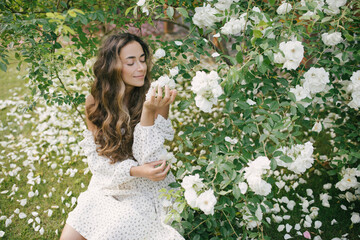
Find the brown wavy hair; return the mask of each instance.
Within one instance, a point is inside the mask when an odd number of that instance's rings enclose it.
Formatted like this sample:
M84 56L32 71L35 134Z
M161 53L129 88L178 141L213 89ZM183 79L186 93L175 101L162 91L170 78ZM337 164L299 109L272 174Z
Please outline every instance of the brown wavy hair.
M98 57L93 67L95 78L91 88L91 94L94 99L94 104L88 106L86 109L89 121L93 123L97 128L94 134L95 144L101 145L97 149L98 154L109 158L112 164L129 158L134 159L132 151L133 137L133 133L135 126L140 120L145 95L149 88L151 83L150 71L151 67L151 55L148 45L138 36L129 33L113 34L106 38L99 50ZM144 51L147 69L143 87L133 87L129 101L129 106L125 106L123 102L125 95L125 84L121 76L122 70L122 65L120 59L120 52L123 47L134 41L138 42Z

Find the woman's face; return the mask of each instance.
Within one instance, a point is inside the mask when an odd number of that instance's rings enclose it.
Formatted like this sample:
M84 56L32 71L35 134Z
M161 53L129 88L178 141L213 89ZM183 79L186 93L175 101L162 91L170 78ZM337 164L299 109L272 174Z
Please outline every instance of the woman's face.
M145 56L142 46L137 42L133 41L124 46L120 51L120 58L122 65L122 78L126 86L126 90L127 92L131 91L134 87L140 87L144 85L144 80L146 75L147 67Z

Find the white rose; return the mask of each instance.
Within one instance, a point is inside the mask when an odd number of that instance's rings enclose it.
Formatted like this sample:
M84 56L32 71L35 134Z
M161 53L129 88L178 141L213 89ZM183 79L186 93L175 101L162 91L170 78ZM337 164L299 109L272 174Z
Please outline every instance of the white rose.
M354 108L359 108L360 106L360 91L355 91L357 92L353 92L351 96L352 96L352 102L351 100L352 105L350 105Z
M217 17L214 15L220 13L214 8L212 8L210 4L208 4L201 7L196 7L195 9L195 13L193 17L193 20L194 24L201 28L207 27L211 27L218 21L222 19Z
M145 4L146 0L139 0L137 3L138 6L143 6Z
M207 215L211 214L212 216L214 213L214 207L217 201L213 191L211 188L210 190L208 190L199 195L199 196L196 201L196 205Z
M195 190L191 188L190 189L186 189L184 193L184 196L187 202L190 207L195 208L198 206L196 205L197 199L197 194Z
M318 93L324 91L326 87L326 84L330 82L329 77L329 73L324 70L326 69L322 68L317 68L311 67L304 75L305 79L303 83L303 87L311 93Z
M248 184L247 186L246 182L240 182L238 185L241 193L244 194L245 194L248 188Z
M274 62L279 64L283 64L286 60L282 53L278 52L279 53L275 53L274 56Z
M229 10L232 3L234 2L238 2L238 0L219 0L214 6L218 9L222 11Z
M142 8L142 13L146 13L144 14L149 15L149 12L148 7L147 9L144 5Z
M199 174L194 174L196 175L192 175L186 176L184 177L182 182L181 185L185 190L192 189L196 190L197 191L201 190L202 187L204 187L204 185L202 181L203 179L199 177Z
M304 53L304 48L301 42L294 40L296 41L281 42L279 46L279 49L284 53L286 61L287 60L300 61L303 59Z
M292 9L292 5L289 3L283 2L278 8L276 11L277 11L277 13L281 15L281 14L285 14L291 11Z
M250 99L247 99L246 103L247 103L252 106L253 105L257 104L256 103L256 102Z
M172 76L176 76L179 72L179 68L177 66L171 69L170 70L170 75Z
M353 215L351 217L351 221L353 224L360 223L360 217L359 213L354 212L350 215Z
M214 52L211 56L215 58L216 57L220 56L220 54L216 52Z
M353 90L360 90L360 70L359 70L355 72L354 71L350 79L352 83L351 86Z
M325 45L330 46L334 46L342 42L343 40L343 39L340 32L335 32L330 34L326 33L322 34L322 41L323 41Z
M344 6L346 4L347 0L326 0L326 2L329 6L338 8Z
M156 50L154 54L154 57L159 59L160 58L164 57L166 54L165 50L161 48L160 48Z
M232 18L222 27L221 28L221 33L225 34L226 35L234 35L236 36L241 34L241 32L245 30L246 24L246 20L245 18L235 19L237 18Z
M180 41L174 41L175 45L180 46L184 44Z
M213 100L215 99L211 99L209 100L201 95L197 95L195 98L196 106L201 110L208 113L212 112L212 107L214 103L216 103L217 102Z
M306 97L311 98L310 93L307 89L304 88L299 85L298 85L294 88L290 88L290 92L292 92L296 97L296 101L301 101L303 99L308 98Z
M233 138L233 139L227 136L225 137L225 141L226 141L232 144L236 144L238 141L238 139L237 138Z
M313 131L315 131L319 133L322 129L322 126L320 122L316 122L313 127L312 130Z
M295 41L281 42L278 48L284 53L285 57L285 64L284 62L283 68L285 68L289 70L294 69L296 69L300 64L303 58L304 54L304 48L301 42L294 40Z

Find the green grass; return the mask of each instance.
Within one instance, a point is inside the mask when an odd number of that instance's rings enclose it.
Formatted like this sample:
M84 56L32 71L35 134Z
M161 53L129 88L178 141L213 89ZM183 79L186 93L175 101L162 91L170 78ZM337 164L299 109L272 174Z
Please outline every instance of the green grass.
M38 121L38 113L34 112L22 112L23 106L12 105L0 110L0 120L3 128L0 135L0 142L5 142L9 143L10 147L4 147L0 144L0 151L1 155L0 162L2 162L0 174L0 178L4 178L0 185L0 192L7 190L10 192L4 194L0 194L0 216L4 216L10 217L13 213L12 223L7 227L5 227L5 220L0 221L0 230L5 231L5 236L1 239L58 239L63 228L68 212L72 209L66 207L65 202L70 203L72 197L77 196L86 188L81 188L80 184L88 185L91 174L84 175L86 164L82 161L82 157L74 155L67 164L63 164L63 160L70 151L68 147L61 144L57 145L57 149L61 154L57 154L50 150L50 144L42 141L39 135L32 136ZM10 64L6 73L0 71L0 78L1 90L0 100L13 100L15 96L23 96L18 99L24 99L24 96L29 95L30 91L25 85L25 81L22 77L27 73L24 67L20 72L16 70L17 62L10 58ZM30 145L36 145L36 149L39 153L40 159L33 162L34 173L34 177L40 176L41 180L40 184L31 185L27 184L30 167L23 165L24 161L28 158L24 148L15 146L18 141L23 139L31 139ZM30 213L37 211L41 220L40 224L45 230L42 236L32 228L32 224L27 223L30 218L35 219ZM20 180L13 176L7 175L11 168L10 163L22 168L19 172ZM65 175L67 168L75 168L79 170L73 179ZM14 211L18 208L28 216L24 219L20 219L18 215ZM65 190L69 187L73 195L66 197L63 203L60 196L65 196ZM27 193L32 190L38 190L39 195L29 198ZM25 198L29 199L27 203L24 207L19 204L18 199L23 199ZM56 188L51 198L43 198L46 193L48 196L52 188ZM49 217L43 212L48 209L53 209L53 215ZM57 167L53 170L48 165L49 162L56 163ZM13 187L19 187L13 196L8 196L12 191ZM58 175L61 168L63 170L64 176ZM9 116L16 109L15 113L19 116ZM33 122L27 120L31 118L35 118ZM15 160L11 158L13 155L17 156ZM31 116L27 118L23 117L26 114ZM58 230L58 236L54 233ZM60 208L53 208L57 205Z

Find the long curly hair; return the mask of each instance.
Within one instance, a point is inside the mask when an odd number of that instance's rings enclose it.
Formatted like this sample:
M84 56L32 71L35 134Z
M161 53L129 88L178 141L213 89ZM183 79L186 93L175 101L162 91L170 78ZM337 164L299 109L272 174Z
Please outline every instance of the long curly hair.
M140 120L143 105L146 93L150 87L151 81L150 73L151 65L151 55L148 45L138 36L129 33L113 34L106 38L99 50L98 57L93 67L95 78L91 88L91 94L94 99L94 104L88 106L86 109L89 121L93 123L97 128L94 134L95 143L99 145L97 148L98 155L110 158L112 164L129 158L134 159L132 151L133 137L133 133L135 126ZM131 93L128 107L123 104L125 93L125 84L121 76L122 70L122 65L120 59L120 52L123 47L134 41L138 42L144 51L147 69L143 87L134 87Z

